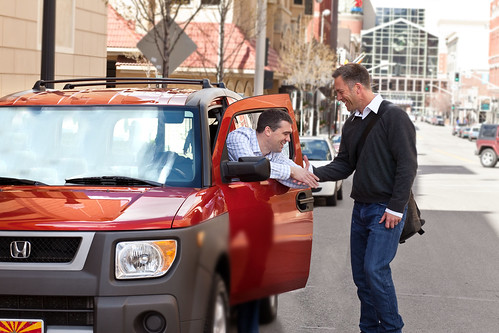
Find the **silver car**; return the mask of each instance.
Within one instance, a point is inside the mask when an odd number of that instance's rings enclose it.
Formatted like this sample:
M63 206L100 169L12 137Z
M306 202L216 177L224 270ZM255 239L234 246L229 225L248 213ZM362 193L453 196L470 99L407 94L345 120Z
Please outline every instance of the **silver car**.
M329 164L333 160L337 153L327 136L308 136L304 137L300 137L300 141L302 152L302 154L307 156L312 166L317 167ZM341 200L343 198L342 187L342 180L336 181L320 182L318 188L312 190L313 197L324 197L328 206L336 206L337 200Z

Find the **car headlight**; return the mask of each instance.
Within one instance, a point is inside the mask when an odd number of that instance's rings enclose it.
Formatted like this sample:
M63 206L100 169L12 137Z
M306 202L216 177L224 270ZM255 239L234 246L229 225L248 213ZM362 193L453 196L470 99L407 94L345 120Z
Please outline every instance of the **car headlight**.
M177 251L177 240L152 240L150 241L133 241L121 242L116 245L115 266L115 275L116 279L129 279L150 278L162 276L167 272L172 265L175 259Z

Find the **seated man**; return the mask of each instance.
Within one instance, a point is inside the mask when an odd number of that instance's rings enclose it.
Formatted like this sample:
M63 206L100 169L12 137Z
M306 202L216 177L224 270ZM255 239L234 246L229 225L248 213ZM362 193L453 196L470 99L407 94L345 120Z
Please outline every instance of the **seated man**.
M308 159L304 157L306 166L304 169L282 154L282 150L285 144L290 141L290 137L292 132L292 120L287 112L277 109L268 109L261 113L258 119L256 131L247 127L241 127L229 133L227 140L228 153L230 160L237 161L239 157L250 156L264 156L270 160L271 168L271 173L270 178L275 179L287 186L292 187L311 187L316 188L318 185L318 178L312 172L308 171L309 166Z

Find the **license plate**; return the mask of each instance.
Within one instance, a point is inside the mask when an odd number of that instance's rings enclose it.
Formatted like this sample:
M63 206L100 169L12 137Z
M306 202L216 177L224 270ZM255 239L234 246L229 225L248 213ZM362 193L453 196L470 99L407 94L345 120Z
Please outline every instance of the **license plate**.
M44 325L43 320L25 319L0 319L0 332L4 333L44 333Z

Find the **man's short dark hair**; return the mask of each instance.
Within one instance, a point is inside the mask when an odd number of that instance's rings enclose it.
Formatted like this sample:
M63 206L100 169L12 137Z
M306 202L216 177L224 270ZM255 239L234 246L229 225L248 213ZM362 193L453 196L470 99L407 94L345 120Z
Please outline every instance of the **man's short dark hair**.
M280 109L267 109L261 113L258 119L256 131L258 133L262 133L268 125L272 131L277 130L280 126L280 121L285 121L292 124L292 120L290 116L287 112Z
M340 76L342 77L343 81L347 84L350 89L357 83L362 84L365 88L371 89L370 84L370 77L368 72L365 67L359 64L355 63L349 63L339 67L334 71L333 76L335 79Z

